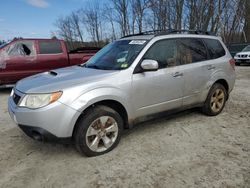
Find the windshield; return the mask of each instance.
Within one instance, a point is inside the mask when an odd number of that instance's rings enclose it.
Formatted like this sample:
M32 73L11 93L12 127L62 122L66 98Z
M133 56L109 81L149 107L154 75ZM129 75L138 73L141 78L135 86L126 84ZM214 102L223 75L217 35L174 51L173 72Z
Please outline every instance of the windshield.
M250 51L250 45L249 45L243 49L242 52L246 52Z
M100 69L107 70L120 70L128 68L132 63L139 53L143 48L146 44L147 40L119 40L121 41L116 41L110 44L105 47L94 56L86 63L85 67L90 68Z

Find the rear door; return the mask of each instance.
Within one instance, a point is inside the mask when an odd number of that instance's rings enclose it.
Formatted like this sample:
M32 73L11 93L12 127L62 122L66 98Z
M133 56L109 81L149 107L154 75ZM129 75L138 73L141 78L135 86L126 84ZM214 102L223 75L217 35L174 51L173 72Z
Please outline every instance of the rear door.
M157 71L138 73L133 74L132 83L132 94L133 102L137 117L159 112L171 109L178 108L182 106L183 84L183 80L182 75L179 71L179 63L177 57L176 39L167 39L158 41L152 45L150 49L146 52L142 60L145 59L149 59L156 60L159 64L159 68Z
M68 65L68 56L67 52L63 51L63 46L62 41L58 40L38 40L38 45L37 43L38 48L38 52L37 59L39 66L39 71L42 72L58 68L64 67Z
M184 83L183 92L183 105L185 106L190 105L197 104L204 101L203 94L204 91L207 90L207 84L213 71L215 70L215 66L214 61L210 61L206 48L202 40L198 38L179 38L177 44L178 42L178 49L181 65L180 67L183 74Z

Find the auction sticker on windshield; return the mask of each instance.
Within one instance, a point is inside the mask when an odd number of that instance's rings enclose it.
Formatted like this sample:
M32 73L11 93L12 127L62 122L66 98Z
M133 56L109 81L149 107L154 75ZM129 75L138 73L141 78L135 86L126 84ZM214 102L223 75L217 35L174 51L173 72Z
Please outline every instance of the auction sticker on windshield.
M146 41L144 40L132 40L129 44L143 45Z

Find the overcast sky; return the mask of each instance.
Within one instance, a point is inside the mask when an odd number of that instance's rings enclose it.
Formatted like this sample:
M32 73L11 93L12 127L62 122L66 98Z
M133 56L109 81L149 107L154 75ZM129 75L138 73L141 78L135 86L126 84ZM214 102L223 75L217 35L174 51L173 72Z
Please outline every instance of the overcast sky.
M51 32L56 30L54 24L56 19L60 16L64 16L69 15L71 11L77 10L78 8L86 6L86 0L0 0L0 40L9 40L15 37L42 38L46 38L51 37Z

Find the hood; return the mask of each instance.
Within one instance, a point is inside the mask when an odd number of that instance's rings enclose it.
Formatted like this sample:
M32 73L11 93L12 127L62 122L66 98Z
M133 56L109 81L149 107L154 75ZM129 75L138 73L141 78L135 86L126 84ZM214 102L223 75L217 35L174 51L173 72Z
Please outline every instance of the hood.
M24 93L46 93L58 91L73 87L77 85L81 85L95 82L99 80L103 80L105 77L112 76L120 71L108 70L104 70L94 69L77 66L72 66L74 67L70 67L59 69L58 69L28 77L19 81L16 85L15 88L20 91Z
M235 55L250 55L250 51L245 51L247 52L240 52Z

